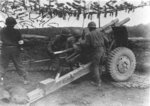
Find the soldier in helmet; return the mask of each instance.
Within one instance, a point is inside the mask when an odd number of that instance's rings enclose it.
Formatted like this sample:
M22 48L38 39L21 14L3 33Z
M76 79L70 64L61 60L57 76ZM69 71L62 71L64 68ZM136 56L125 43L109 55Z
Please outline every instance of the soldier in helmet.
M48 50L50 54L55 51L58 51L66 49L66 44L68 37L70 37L71 36L70 31L69 29L65 28L63 28L60 35L56 35L56 37L54 41L50 41L48 45Z
M103 61L102 57L104 56L105 50L105 42L107 42L108 41L105 36L104 33L100 32L101 31L96 30L96 26L95 22L90 22L88 25L89 33L85 35L85 39L86 40L80 41L80 46L86 48L88 48L88 51L90 51L91 57L91 72L93 73L95 81L94 81L97 86L101 86L101 78L100 78L102 70L101 69L103 65ZM76 46L78 45L74 45L74 48L78 48Z
M50 41L48 44L48 48L47 46L48 50L48 52L50 56L51 60L52 58L51 64L51 68L50 66L51 70L55 70L53 71L58 70L59 66L59 60L57 56L54 56L53 52L62 50L66 49L66 46L67 42L66 44L68 37L72 36L70 34L70 30L66 28L63 28L60 35L56 35L56 37L54 41Z
M14 27L17 23L15 19L12 17L8 17L6 20L5 25L6 23L6 27L3 28L0 32L0 39L2 43L1 58L1 64L0 62L1 67L0 71L1 83L3 83L3 80L2 82L5 73L8 67L10 61L11 59L14 64L17 70L17 73L23 77L24 84L27 84L28 82L27 76L27 72L24 68L21 61L20 56L20 46L24 43L22 39L21 34L19 31L20 30L14 29Z

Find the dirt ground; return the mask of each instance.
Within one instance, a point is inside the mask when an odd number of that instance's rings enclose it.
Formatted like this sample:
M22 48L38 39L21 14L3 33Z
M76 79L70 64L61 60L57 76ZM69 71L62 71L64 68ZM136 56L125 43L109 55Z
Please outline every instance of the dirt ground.
M67 85L60 89L54 92L43 99L37 102L34 106L149 106L150 100L150 88L145 89L131 88L123 88L117 87L113 85L109 82L105 81L102 83L102 87L99 89L91 84L90 81L85 78L85 79L78 81L76 82L78 83L72 83L68 85ZM45 73L42 74L37 72L35 72L31 74L33 75L29 75L34 77L33 79L37 78L35 79L37 80L33 80L30 82L38 82L38 80L42 80L44 79L43 75L45 75ZM0 106L22 106L24 105L19 105L8 103L0 102ZM35 83L29 86L24 86L26 88L29 90L29 88L31 89L34 85L35 87ZM21 81L19 77L16 80L19 82L17 83L23 86L21 82ZM16 77L15 73L14 74ZM15 84L15 79L14 82Z
M33 105L36 106L150 106L150 88L143 89L135 88L127 88L117 87L113 85L108 81L104 81L101 88L99 89L91 84L88 78L83 78L83 80L76 81L78 82L69 84L58 90L49 95L43 99L42 99L35 104ZM36 71L32 71L29 73L30 81L30 85L23 85L22 82L21 77L18 76L16 72L12 71L10 71L6 74L6 78L5 78L7 85L11 86L18 85L22 86L28 90L29 91L33 90L36 86L38 82L47 78L51 77L51 73L48 71L38 71L34 70ZM136 73L148 77L150 76L150 69L149 65L150 55L150 51L148 50L143 53L138 51L138 53L136 53L137 60L137 66ZM0 106L21 106L15 104L9 103L5 103L1 101Z
M137 89L119 88L115 87L108 83L104 83L103 82L102 87L100 90L93 86L87 81L84 81L79 84L75 85L74 84L70 84L66 86L54 93L49 96L48 96L43 100L40 101L36 103L36 106L149 106L149 89Z

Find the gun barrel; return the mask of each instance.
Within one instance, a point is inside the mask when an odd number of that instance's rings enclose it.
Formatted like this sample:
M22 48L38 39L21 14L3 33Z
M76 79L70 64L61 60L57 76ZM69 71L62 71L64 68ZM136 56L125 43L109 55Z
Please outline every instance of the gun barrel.
M130 18L128 18L130 17L126 18L123 20L119 22L115 23L114 27L115 25L117 27L118 25L118 27L123 25L129 21L130 21ZM109 27L103 31L105 31L105 33L109 33L112 32L112 28L110 27Z
M129 21L130 21L130 20L129 16L128 18L126 18L123 20L115 24L117 25L114 26L119 26L123 25Z
M119 19L118 18L111 21L111 22L105 25L98 30L103 31L109 27L116 24L118 21L119 23Z

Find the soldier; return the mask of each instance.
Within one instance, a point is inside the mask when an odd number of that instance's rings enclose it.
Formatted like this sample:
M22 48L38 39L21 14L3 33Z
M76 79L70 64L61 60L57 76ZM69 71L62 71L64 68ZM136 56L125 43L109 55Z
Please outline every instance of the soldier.
M70 37L71 36L70 31L69 29L65 28L63 28L61 34L60 35L56 35L56 37L54 41L50 41L48 45L48 50L50 54L55 51L58 51L66 49L66 46L67 42L66 44L68 37Z
M100 32L101 31L96 30L96 24L94 22L90 22L88 25L89 32L86 36L85 34L85 40L80 41L80 46L87 48L88 48L88 52L89 50L91 54L91 71L94 75L95 83L98 87L101 86L101 78L100 78L102 71L103 61L102 57L104 56L105 52L105 42L107 42L108 41L105 36L104 33ZM74 45L74 48L77 48L77 45Z
M81 30L77 28L73 28L75 29L72 29L72 36L68 37L67 42L66 48L73 48L73 45L78 42L82 35ZM76 51L70 51L72 52L68 52L68 55L70 55Z
M27 72L24 68L21 61L20 56L20 46L24 43L22 39L21 34L19 31L20 30L14 29L14 27L17 23L15 19L12 17L8 17L6 20L6 27L3 28L0 33L0 37L2 42L1 55L1 63L0 76L2 81L4 76L4 75L8 67L9 63L9 62L11 59L14 64L16 68L18 74L22 76L24 80L23 79L24 84L28 84L29 82L27 78ZM3 81L0 82L3 84Z
M59 66L57 65L59 65L59 61L58 56L54 56L53 52L62 50L66 49L67 42L66 44L68 37L72 36L70 34L70 30L66 28L63 28L61 34L60 35L56 35L56 37L54 41L50 41L48 45L48 53L49 53L51 60L52 58L51 64L51 68L50 66L51 70L58 70Z

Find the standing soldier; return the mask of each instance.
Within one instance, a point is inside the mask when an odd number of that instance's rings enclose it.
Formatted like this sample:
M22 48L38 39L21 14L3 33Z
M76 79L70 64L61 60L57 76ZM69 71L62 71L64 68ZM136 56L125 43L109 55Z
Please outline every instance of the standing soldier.
M101 76L103 64L103 60L102 57L104 56L105 50L105 42L106 42L109 40L105 37L104 33L100 32L101 31L96 30L96 24L94 22L90 22L88 25L89 32L86 36L85 34L85 40L80 41L80 46L86 48L88 48L89 52L90 50L91 58L91 71L94 75L95 82L98 87L101 86L101 80L100 76ZM74 44L74 48L77 48L76 44L75 46Z
M6 27L2 29L0 33L0 37L2 42L1 59L1 67L0 72L1 82L3 85L3 80L2 82L5 73L8 67L9 63L9 62L11 59L14 64L16 68L18 74L22 76L24 79L24 84L28 84L27 73L24 69L23 65L20 58L20 46L24 43L22 39L21 34L19 31L20 30L14 29L14 27L17 23L15 19L12 17L8 17L6 20Z

